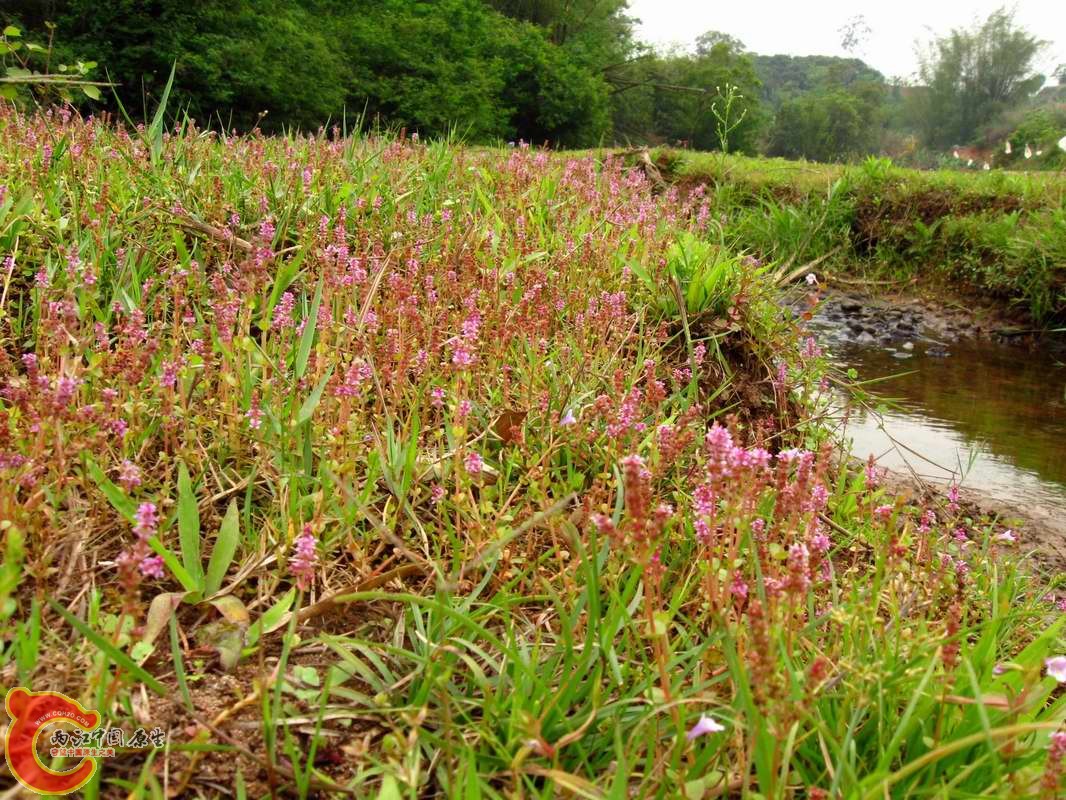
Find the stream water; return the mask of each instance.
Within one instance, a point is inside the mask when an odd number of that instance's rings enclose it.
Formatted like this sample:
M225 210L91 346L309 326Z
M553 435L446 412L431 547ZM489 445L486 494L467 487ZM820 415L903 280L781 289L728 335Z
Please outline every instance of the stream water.
M845 367L853 367L862 381L889 378L868 387L880 397L895 401L876 414L853 408L844 434L852 440L852 454L862 459L873 453L880 465L895 471L911 471L939 485L958 479L963 487L1024 513L1066 522L1066 366L1064 353L1034 352L989 341L938 342L936 336L882 337L875 342L841 322L816 318L815 327L833 357Z

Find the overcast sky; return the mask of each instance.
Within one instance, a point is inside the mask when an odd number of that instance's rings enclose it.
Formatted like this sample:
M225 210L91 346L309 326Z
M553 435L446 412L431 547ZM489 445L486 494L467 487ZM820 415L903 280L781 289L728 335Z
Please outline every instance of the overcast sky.
M935 34L945 33L953 27L965 27L1004 4L1001 0L825 0L814 2L799 0L726 0L630 0L630 14L642 21L638 30L643 40L656 45L690 45L696 36L708 30L719 30L741 39L748 49L761 54L826 55L848 55L841 46L840 28L857 15L863 15L872 33L854 54L889 77L911 78L916 70L915 40L927 41ZM1019 25L1051 42L1041 58L1038 68L1047 75L1057 64L1066 62L1066 0L1019 0L1013 4Z

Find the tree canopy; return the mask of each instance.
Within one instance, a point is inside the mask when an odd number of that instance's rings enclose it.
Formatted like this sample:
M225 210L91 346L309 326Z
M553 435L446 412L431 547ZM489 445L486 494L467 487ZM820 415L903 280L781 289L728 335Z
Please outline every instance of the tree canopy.
M1040 39L1017 26L1012 12L999 8L985 22L970 29L956 28L945 36L937 38L922 62L920 74L929 91L918 96L921 102L917 115L923 137L929 144L946 146L973 140L982 128L1002 113L1019 104L1042 87L1045 77L1034 72L1034 61L1045 45Z
M710 30L695 37L690 48L655 49L638 41L628 0L103 0L7 0L0 8L0 25L15 24L38 42L53 41L56 50L47 57L25 49L5 68L23 70L33 60L75 65L80 75L96 63L94 78L114 80L117 99L133 119L143 118L156 103L173 68L176 74L170 107L214 127L310 130L356 120L438 137L453 134L472 142L524 141L558 147L584 147L602 144L667 144L714 150L723 146L722 129L729 128L728 149L826 161L848 160L879 152L934 163L950 145L1038 132L1041 140L1058 141L1057 92L1038 92L1044 80L1032 67L1044 43L1016 25L1010 11L997 10L983 24L951 31L933 41L921 65L922 85L888 84L883 75L856 57L757 55L729 32ZM858 52L871 29L860 14L839 29L847 52ZM76 96L89 108L117 106L109 92L92 86ZM1026 124L1026 114L1049 111ZM4 97L18 93L7 84Z

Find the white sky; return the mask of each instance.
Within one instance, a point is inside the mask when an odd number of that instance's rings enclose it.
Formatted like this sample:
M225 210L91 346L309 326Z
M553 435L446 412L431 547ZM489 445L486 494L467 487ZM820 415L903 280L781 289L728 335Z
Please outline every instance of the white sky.
M916 70L915 40L926 41L955 27L967 27L1006 3L1001 0L824 0L813 2L807 0L629 0L630 15L641 20L638 30L641 39L652 44L690 46L696 36L708 30L718 30L741 39L749 50L762 54L820 55L849 55L841 46L839 28L860 13L873 32L854 54L890 78L896 76L911 78ZM1045 75L1066 59L1066 0L1019 0L1005 4L1014 8L1018 25L1050 42L1037 66Z

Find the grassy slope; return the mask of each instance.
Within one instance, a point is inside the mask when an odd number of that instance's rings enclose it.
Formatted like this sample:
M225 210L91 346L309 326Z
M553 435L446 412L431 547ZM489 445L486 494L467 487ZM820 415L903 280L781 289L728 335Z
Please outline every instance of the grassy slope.
M1033 797L1044 770L1048 738L1066 713L1042 660L1060 649L1060 624L996 538L1001 527L944 506L924 525L922 511L834 468L820 426L796 415L816 392L827 367L779 310L764 273L701 242L714 225L699 215L699 201L654 194L642 174L592 160L373 139L226 139L154 129L133 138L95 123L0 115L0 254L4 261L0 408L3 682L68 692L128 731L144 723L171 728L171 749L105 761L87 796L191 794L238 783L252 796L326 794L392 797L717 796L726 790L761 798L962 796ZM686 737L705 713L725 730ZM690 302L680 314L667 270Z
M919 171L896 168L884 160L871 159L861 166L847 167L769 159L661 150L656 157L670 178L689 186L705 183L714 188L707 194L713 217L725 219L736 244L769 259L792 259L799 264L831 254L824 264L842 269L874 271L902 278L918 277L924 283L973 290L982 295L1020 305L1039 323L1066 315L1066 178L1059 174L994 171Z

